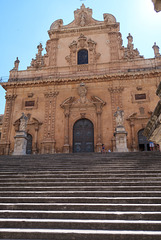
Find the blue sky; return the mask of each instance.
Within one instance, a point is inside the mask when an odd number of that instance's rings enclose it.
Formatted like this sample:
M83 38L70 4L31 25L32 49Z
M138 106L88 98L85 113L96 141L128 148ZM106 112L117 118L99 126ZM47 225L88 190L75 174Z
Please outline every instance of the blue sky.
M145 58L153 58L154 55L152 47L155 41L161 49L161 12L157 13L154 10L151 0L83 0L85 1L77 0L62 0L58 1L54 0L0 0L0 7L1 11L0 18L0 46L1 50L0 63L0 78L7 79L9 75L9 71L13 68L16 57L20 59L19 70L25 70L29 66L32 58L34 58L37 51L37 45L41 42L44 48L47 40L49 39L47 31L48 31L52 22L58 19L63 19L65 25L69 23L74 19L74 11L84 3L86 7L89 7L93 9L93 17L98 20L103 20L103 13L112 13L120 24L120 30L122 34L123 41L123 45L127 46L127 36L130 32L134 39L134 47L138 49L141 55L144 55ZM5 98L5 92L0 86L0 114L4 114Z

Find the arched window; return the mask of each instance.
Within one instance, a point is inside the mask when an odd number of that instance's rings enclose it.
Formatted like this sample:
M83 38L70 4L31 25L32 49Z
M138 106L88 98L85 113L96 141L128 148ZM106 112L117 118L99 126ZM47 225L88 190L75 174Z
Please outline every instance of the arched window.
M78 51L78 64L88 64L88 50L84 49L82 49Z

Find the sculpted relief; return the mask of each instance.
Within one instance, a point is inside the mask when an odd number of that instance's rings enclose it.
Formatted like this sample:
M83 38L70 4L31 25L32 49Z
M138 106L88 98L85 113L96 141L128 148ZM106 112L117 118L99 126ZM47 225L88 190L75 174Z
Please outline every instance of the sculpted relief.
M77 64L76 60L76 56L77 52L81 49L85 49L89 50L90 54L89 55L89 64L96 63L99 58L102 55L99 53L97 53L96 48L97 43L90 38L88 39L82 34L80 34L80 36L77 41L73 40L73 41L69 46L70 51L70 55L66 56L65 58L69 65L75 65Z

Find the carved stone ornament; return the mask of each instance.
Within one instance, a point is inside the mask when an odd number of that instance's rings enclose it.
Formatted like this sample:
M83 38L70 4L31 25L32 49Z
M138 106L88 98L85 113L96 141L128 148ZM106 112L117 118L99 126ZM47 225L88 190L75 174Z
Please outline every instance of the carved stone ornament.
M44 66L44 56L42 56L42 54L43 48L41 43L37 46L38 52L36 55L36 58L34 59L32 59L31 64L32 65L28 68L39 68Z
M71 44L69 46L70 51L70 55L66 56L65 58L69 65L76 65L75 59L76 59L77 52L81 49L86 49L90 51L92 53L90 54L89 55L89 63L96 63L99 58L101 55L101 54L96 52L96 47L97 43L90 38L88 40L87 37L82 34L81 33L77 41L73 40Z
M124 49L124 58L127 59L144 58L142 57L144 56L140 56L140 54L137 48L135 50L134 47L133 42L133 38L129 32L128 38L127 36L128 41L127 48Z
M152 1L154 4L154 8L156 12L157 12L161 11L161 0L152 0Z
M19 131L26 131L27 123L28 119L27 115L26 117L24 113L22 113L22 115L20 119Z
M156 42L154 42L154 44L152 48L153 48L154 52L154 54L155 58L160 57L161 57L160 53L159 52L159 46L156 45Z
M116 19L113 15L105 13L104 15L103 13L103 16L105 24L107 24L116 23Z
M92 20L92 9L86 8L84 4L82 4L81 8L76 10L75 12L74 10L74 14L75 20L76 25L83 27L90 24Z
M14 69L13 67L12 71L18 71L19 64L20 62L18 58L19 57L17 57L14 63Z
M121 110L120 109L118 106L116 113L115 111L114 115L116 119L116 127L121 126L123 126L124 122L124 112L125 111Z
M51 30L59 30L63 25L63 20L61 19L59 19L55 21L51 24L50 29Z

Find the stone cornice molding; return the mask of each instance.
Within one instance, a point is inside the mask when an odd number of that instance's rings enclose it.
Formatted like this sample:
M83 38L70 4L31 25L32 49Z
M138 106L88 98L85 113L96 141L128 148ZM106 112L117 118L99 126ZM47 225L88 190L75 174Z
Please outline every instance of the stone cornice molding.
M71 27L67 29L68 28L63 28L60 30L49 30L48 33L51 39L53 34L54 35L56 31L58 37L60 34L73 33L79 33L88 31L105 30L109 31L118 32L119 30L120 23L119 25L119 23L115 23L107 25L104 24L104 22L100 22L102 23L93 26L89 26L81 27L82 28L78 27Z
M80 83L83 81L84 82L91 82L89 81L96 82L108 82L117 80L121 80L123 81L128 80L141 79L159 77L160 79L161 75L161 70L157 70L155 71L141 72L141 71L136 73L136 72L123 73L109 74L105 74L95 75L95 74L88 76L77 76L62 78L61 77L57 78L53 77L47 78L47 77L41 80L37 80L29 78L30 79L22 79L22 81L16 81L0 83L0 84L6 91L7 89L8 88L13 88L16 86L27 87L25 86L43 85L47 85L51 83L53 83L59 85L63 84Z

